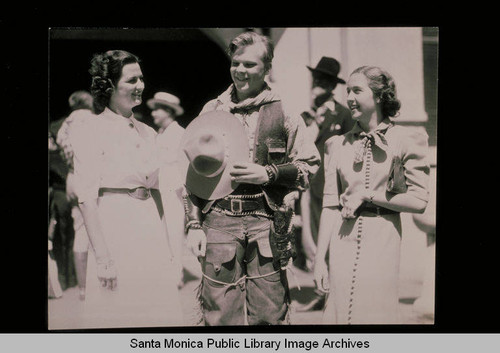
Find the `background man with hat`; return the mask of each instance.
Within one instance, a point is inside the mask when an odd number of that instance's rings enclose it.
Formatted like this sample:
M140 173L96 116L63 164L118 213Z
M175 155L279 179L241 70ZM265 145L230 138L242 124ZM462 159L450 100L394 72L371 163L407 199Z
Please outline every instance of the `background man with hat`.
M268 38L253 32L245 32L233 39L227 49L231 60L230 74L233 82L227 90L206 104L199 116L187 127L185 139L182 145L189 164L186 175L186 190L185 203L188 233L187 244L200 259L203 275L200 287L200 302L205 325L235 325L288 324L290 296L286 276L280 254L291 255L275 244L276 234L281 234L276 221L286 197L291 191L308 188L310 176L315 173L319 165L319 154L313 143L305 137L305 123L299 116L289 116L284 110L279 96L270 88L265 79L271 68L273 55L273 45Z
M177 123L176 118L182 115L184 111L180 104L180 99L172 94L165 92L157 92L152 99L147 101L148 107L152 110L151 114L154 122L158 128L156 142L158 157L160 163L159 180L159 189L162 196L162 201L165 214L168 231L171 236L170 240L174 242L173 246L176 255L174 260L178 273L178 287L180 288L184 285L182 259L184 240L184 211L182 199L182 194L183 182L179 173L177 163L177 157L179 153L181 140L184 134L184 128Z
M307 66L312 75L312 105L311 110L301 113L309 130L313 130L315 144L320 153L321 158L323 162L325 142L334 135L341 135L351 130L355 122L351 116L350 110L335 100L333 92L338 83L345 84L344 80L338 77L340 65L336 59L323 56L315 68ZM302 193L301 198L302 232L302 244L306 259L306 270L312 270L318 237L318 231L322 206L324 183L324 166L322 162L320 168L310 182L310 189ZM316 297L310 302L305 305L296 307L298 311L321 310L324 305L325 296L322 292L318 292Z

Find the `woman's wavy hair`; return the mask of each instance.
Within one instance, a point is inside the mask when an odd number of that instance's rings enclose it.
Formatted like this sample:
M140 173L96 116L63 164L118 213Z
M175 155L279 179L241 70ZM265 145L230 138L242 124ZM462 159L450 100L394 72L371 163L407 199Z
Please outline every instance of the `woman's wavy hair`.
M274 55L274 44L271 39L263 35L250 31L239 34L233 39L228 46L227 53L231 59L233 55L238 49L243 47L251 45L257 43L261 43L264 45L265 51L263 58L264 64L267 70L270 70L272 66L272 62Z
M396 117L399 115L399 111L401 107L401 103L397 96L395 81L389 73L380 67L372 66L362 66L353 71L351 75L358 73L364 74L368 81L368 85L373 92L375 98L379 98L380 100L381 110L384 118L389 117Z
M122 74L122 69L125 65L133 63L140 63L140 59L135 55L123 50L110 50L103 53L95 54L92 59L89 71L92 79L90 91L94 99L93 103L94 107L94 111L98 114L102 112L106 106L108 106L111 95L119 80Z

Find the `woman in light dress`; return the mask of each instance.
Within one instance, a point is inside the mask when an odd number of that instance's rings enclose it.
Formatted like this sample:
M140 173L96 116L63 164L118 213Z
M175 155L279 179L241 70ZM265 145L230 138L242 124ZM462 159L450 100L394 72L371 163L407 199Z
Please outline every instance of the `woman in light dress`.
M154 146L156 133L153 129L134 118L132 108L142 103L142 94L145 86L139 59L133 54L120 50L114 50L93 56L89 72L92 77L91 91L97 116L95 123L86 125L86 130L79 134L81 138L73 142L76 192L92 248L89 254L84 319L85 328L179 326L183 324L182 309L176 285L176 275L173 269L173 255L171 251L158 188L158 164Z
M402 233L400 212L423 213L427 205L429 168L426 158L427 150L427 135L414 129L395 125L393 119L398 113L400 106L394 81L390 74L378 67L363 66L353 71L347 84L347 102L356 123L351 131L341 136L335 136L328 140L325 147L325 186L314 275L317 288L330 294L324 314L324 322L331 324L400 324L398 285L399 279L400 249ZM329 248L329 267L324 259Z

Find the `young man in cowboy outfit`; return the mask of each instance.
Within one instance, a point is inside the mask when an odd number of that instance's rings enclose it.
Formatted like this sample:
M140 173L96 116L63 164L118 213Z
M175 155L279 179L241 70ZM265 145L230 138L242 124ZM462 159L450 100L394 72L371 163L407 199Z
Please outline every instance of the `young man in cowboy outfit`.
M320 162L319 154L312 141L305 139L305 124L300 116L290 116L284 111L280 98L266 83L265 78L270 71L274 48L268 38L252 32L246 32L233 39L227 49L231 60L230 74L233 82L227 90L204 106L200 115L186 130L187 137L184 151L191 163L187 174L185 203L188 233L187 244L199 258L202 266L203 276L200 291L203 318L206 325L276 325L289 323L289 292L284 263L290 256L290 247L283 249L279 242L291 219L279 210L286 202L286 195L292 191L308 188L309 179L317 170ZM214 114L220 114L219 121L227 119L227 123L221 124L219 138L216 130L207 136L191 134L190 127L206 120L206 127L213 126ZM238 159L230 153L236 148L240 155ZM211 162L226 160L230 163L223 162L210 167ZM228 130L231 122L238 125ZM190 175L197 175L198 179L190 179ZM196 166L196 159L202 162Z
M334 135L341 135L351 130L355 122L351 116L350 110L335 100L333 92L338 84L346 84L344 80L338 77L340 70L340 64L335 58L323 56L314 68L307 66L312 76L312 89L311 93L312 105L310 110L301 114L309 128L313 133L315 144L323 161L325 142ZM324 166L322 162L319 169L310 181L310 188L301 194L302 234L302 243L306 257L306 268L312 270L318 236L318 232L323 199L324 179ZM311 302L297 307L297 311L322 310L325 302L325 294L318 291Z

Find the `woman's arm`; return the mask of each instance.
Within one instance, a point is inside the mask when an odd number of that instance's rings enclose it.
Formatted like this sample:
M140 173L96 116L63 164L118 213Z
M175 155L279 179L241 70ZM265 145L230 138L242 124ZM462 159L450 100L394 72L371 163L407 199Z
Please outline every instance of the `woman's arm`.
M79 204L80 209L82 213L89 239L94 249L95 255L97 262L105 261L111 258L111 257L106 244L102 233L100 221L97 213L98 209L97 200L92 199Z
M368 190L364 192L363 201L371 202L375 205L379 206L399 212L419 213L423 213L427 206L427 201L416 197L408 193L393 194L386 192L373 192Z
M343 204L342 215L347 218L355 217L354 213L363 202L370 202L377 206L383 207L398 212L419 213L423 213L426 209L429 197L428 189L430 168L427 159L428 147L427 140L427 136L417 131L409 130L399 130L404 132L404 137L401 137L403 144L401 154L407 191L403 193L394 193L386 190L382 190L375 192L372 190L363 190L355 195L350 195L348 203L344 200Z
M97 264L97 274L102 286L112 290L116 288L117 282L117 276L115 267L111 255L108 250L102 231L101 225L98 214L98 210L97 199L92 199L81 203L79 205L83 218L89 239L90 242L94 250Z
M332 233L340 221L340 213L338 207L324 207L322 210L318 235L318 241L315 259L314 274L314 279L317 287L320 291L327 292L329 291L328 269L326 262L326 253L327 253L332 235Z

